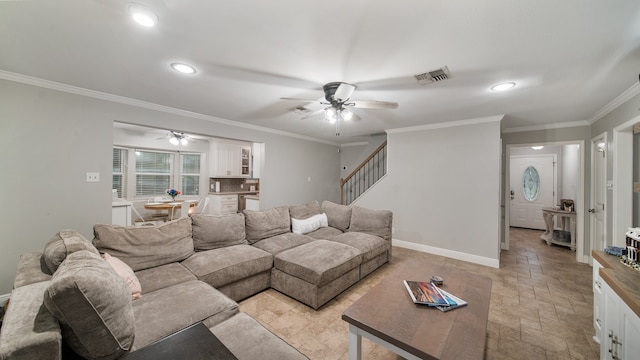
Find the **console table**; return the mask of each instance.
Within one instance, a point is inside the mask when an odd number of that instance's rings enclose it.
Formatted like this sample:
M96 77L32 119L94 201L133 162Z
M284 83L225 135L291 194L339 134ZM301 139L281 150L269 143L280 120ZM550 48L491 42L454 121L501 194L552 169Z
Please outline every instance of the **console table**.
M576 213L572 211L568 211L552 208L543 208L542 210L546 228L545 233L542 234L540 238L545 241L549 245L553 244L570 247L572 251L576 251ZM558 237L554 231L556 223L555 220L559 220L558 224L562 230L569 233L569 238L568 240Z

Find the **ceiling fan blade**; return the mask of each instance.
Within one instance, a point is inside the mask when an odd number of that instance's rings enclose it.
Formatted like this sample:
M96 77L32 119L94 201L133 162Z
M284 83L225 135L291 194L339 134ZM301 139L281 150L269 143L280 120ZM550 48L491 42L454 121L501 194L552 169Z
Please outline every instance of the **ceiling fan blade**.
M310 113L302 117L301 116L301 120L304 120L314 116L321 113L325 111L325 109L323 108Z
M303 102L320 102L320 100L314 99L304 99L294 98L282 97L279 99L286 100L296 101Z
M395 109L398 107L398 103L394 102L380 101L349 101L347 105L352 106L358 108L383 109Z

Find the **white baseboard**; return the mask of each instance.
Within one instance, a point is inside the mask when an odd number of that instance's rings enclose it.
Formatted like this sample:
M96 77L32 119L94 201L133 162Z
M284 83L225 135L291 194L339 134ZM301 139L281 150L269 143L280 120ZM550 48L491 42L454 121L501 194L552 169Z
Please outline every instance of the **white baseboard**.
M400 247L423 252L455 259L495 268L499 268L499 259L493 259L446 249L429 246L427 245L404 241L402 240L392 239L392 245Z
M9 298L10 298L10 294L4 294L0 295L0 306L4 306L4 305Z

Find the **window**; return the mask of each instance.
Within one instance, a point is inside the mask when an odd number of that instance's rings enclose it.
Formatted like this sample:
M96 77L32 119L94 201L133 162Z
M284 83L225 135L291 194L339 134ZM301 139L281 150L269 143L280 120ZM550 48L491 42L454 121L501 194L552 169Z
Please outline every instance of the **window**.
M143 150L135 150L135 171L136 185L135 196L153 196L164 195L167 189L171 188L172 182L172 173L173 153L168 153Z
M119 148L113 148L113 159L112 182L112 189L117 190L118 198L124 198L126 193L125 191L126 185L125 171L127 160L127 149Z
M183 195L199 195L200 167L200 154L181 154L180 156L182 168L181 171L181 191Z
M188 153L118 147L113 147L113 183L112 188L117 190L118 197L130 199L160 196L166 196L166 189L173 188L180 190L182 195L191 196L200 196L201 169L202 153Z
M534 166L530 166L525 169L522 179L522 188L524 197L527 201L532 202L537 198L539 192L540 186L540 182L539 175L537 171Z

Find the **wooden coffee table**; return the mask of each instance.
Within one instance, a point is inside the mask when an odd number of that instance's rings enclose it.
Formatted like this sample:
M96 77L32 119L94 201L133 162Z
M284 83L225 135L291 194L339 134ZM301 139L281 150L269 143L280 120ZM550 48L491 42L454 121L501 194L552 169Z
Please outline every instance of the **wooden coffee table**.
M361 337L363 336L381 345L408 359L436 359L441 360L484 359L490 295L492 283L490 278L450 267L431 264L423 260L411 259L398 264L387 277L347 309L342 315L342 319L349 323L349 359L361 359ZM444 312L427 306L414 304L404 285L402 280L413 280L428 281L431 275L441 276L444 280L443 289L467 301L467 306Z

